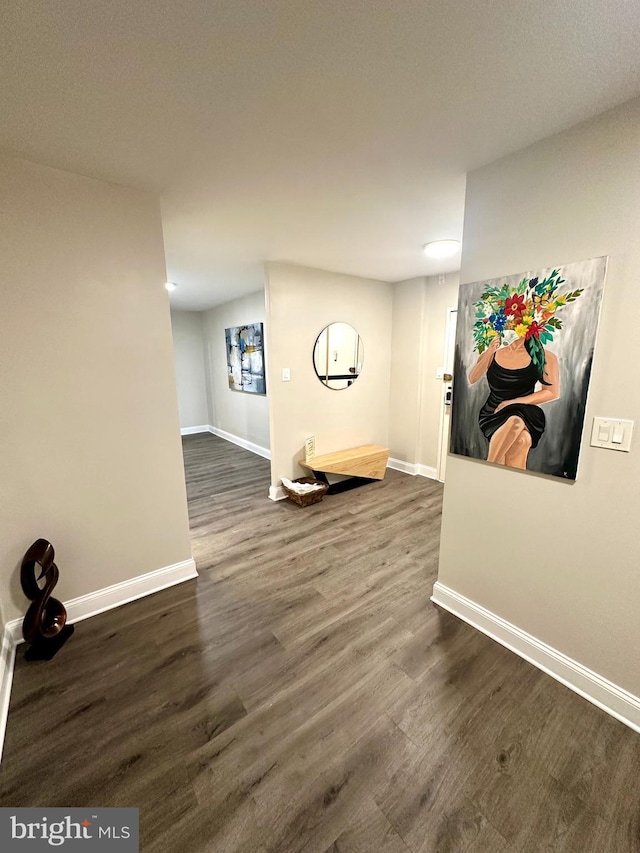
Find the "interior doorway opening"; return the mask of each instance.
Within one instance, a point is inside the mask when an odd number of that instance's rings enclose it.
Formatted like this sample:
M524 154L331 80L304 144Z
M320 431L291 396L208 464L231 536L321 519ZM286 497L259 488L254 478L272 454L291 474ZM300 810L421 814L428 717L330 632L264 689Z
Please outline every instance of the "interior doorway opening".
M440 424L439 435L437 477L439 481L444 482L445 476L447 459L449 451L450 429L450 416L453 393L453 376L455 352L455 343L457 319L457 307L449 307L446 312L445 327L445 341L440 412Z

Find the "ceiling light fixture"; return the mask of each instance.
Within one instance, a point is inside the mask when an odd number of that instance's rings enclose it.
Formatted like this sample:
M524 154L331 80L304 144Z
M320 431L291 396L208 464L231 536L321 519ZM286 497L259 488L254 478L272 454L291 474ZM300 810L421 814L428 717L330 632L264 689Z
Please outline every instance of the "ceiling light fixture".
M165 283L165 289L170 292L176 289L177 285L173 282L168 281L166 282Z
M452 256L458 253L461 245L460 241L453 239L446 239L429 242L423 248L424 254L432 258L443 258Z

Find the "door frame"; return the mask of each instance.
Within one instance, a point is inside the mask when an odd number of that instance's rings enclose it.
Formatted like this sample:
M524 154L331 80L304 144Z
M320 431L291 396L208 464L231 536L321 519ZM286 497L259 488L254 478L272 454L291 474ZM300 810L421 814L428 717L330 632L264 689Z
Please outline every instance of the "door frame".
M438 450L437 461L437 478L440 482L444 482L445 465L449 447L450 415L447 423L444 386L443 380L440 406ZM446 308L445 332L443 358L444 373L448 364L453 365L455 352L455 331L457 320L457 306ZM447 430L445 434L445 423Z

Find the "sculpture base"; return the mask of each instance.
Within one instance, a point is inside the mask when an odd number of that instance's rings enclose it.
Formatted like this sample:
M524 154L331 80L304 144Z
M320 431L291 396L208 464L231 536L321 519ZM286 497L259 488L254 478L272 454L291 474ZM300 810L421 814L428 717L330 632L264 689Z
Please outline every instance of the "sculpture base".
M51 638L39 638L32 643L26 651L25 656L25 660L30 661L51 660L57 653L74 632L74 625L66 625L58 634Z

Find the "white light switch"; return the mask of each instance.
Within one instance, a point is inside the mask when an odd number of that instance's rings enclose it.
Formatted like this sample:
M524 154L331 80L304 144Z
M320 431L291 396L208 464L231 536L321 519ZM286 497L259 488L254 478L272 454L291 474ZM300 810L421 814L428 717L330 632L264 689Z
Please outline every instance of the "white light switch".
M437 367L436 370L436 379L438 380L442 380L444 375L444 367Z
M291 377L290 370L290 368L286 367L287 368L282 368L282 381L290 381Z
M591 439L591 445L597 447L629 452L634 422L631 420L627 420L600 418L594 418Z

